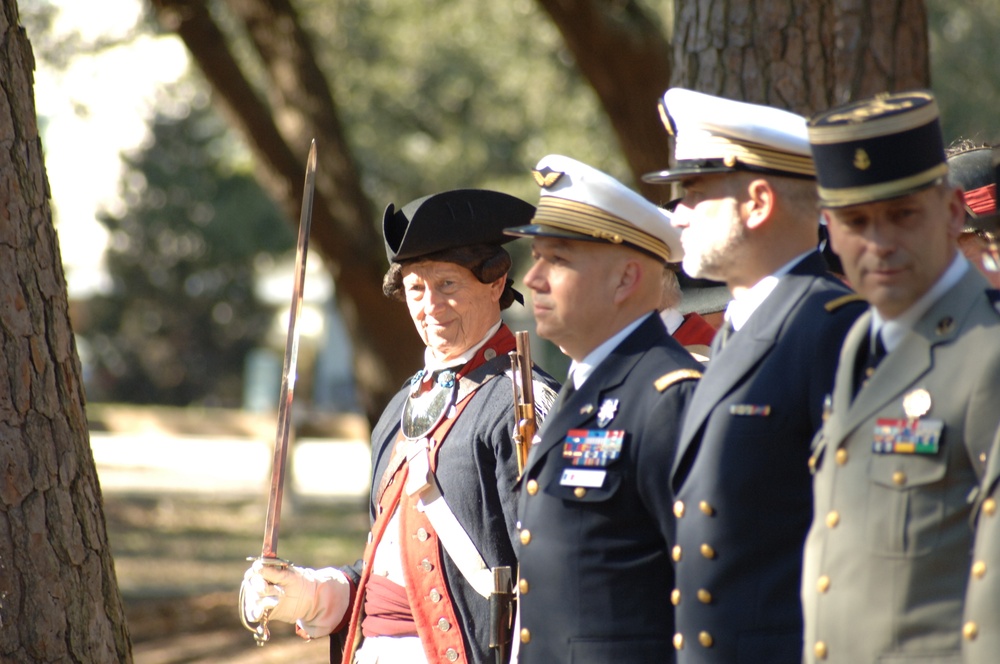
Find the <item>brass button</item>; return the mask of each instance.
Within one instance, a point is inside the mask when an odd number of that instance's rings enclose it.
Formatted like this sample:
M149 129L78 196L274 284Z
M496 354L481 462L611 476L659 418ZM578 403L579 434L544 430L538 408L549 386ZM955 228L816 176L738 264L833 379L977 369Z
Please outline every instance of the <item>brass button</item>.
M421 561L420 566L425 572L429 572L433 570L433 564L426 558Z
M699 643L703 646L707 648L711 648L714 642L712 637L707 631L703 631L699 633Z
M528 582L525 578L521 578L518 583L519 592L523 595L528 593L530 587Z
M679 589L673 589L670 596L671 602L675 607L680 604L681 597Z
M898 486L901 486L905 484L907 480L906 474L902 471L895 471L892 476L892 482Z
M989 516L993 516L996 512L997 505L995 499L991 498L985 499L982 505L982 509L985 514Z
M672 558L674 562L679 562L682 557L682 550L679 545L675 545L672 549Z
M673 638L673 644L676 650L681 650L684 645L684 638L682 633L676 633Z
M700 551L703 556L708 559L713 559L716 557L716 553L714 549L710 545L706 544L701 544Z
M846 464L849 456L847 450L844 448L839 448L835 454L835 460L838 465L842 466Z
M685 507L684 502L679 500L674 503L673 510L674 514L676 518L682 518L685 512Z
M814 647L814 653L817 659L824 660L827 658L828 651L827 646L824 641L817 641Z
M436 603L442 600L442 596L440 592L435 589L431 589L429 593L429 597L431 601Z
M826 519L826 525L831 529L836 527L839 523L839 513L835 510L828 512Z
M580 498L584 498L587 493L587 489L583 487L576 487L574 490L575 497Z
M822 594L827 592L830 586L830 579L828 575L823 575L818 578L817 584L817 588L818 592Z
M522 529L520 533L520 541L522 545L528 545L531 540L531 535L530 531L526 529Z
M525 644L529 643L531 638L530 631L526 628L522 628L520 632L520 641Z
M457 651L453 648L448 648L445 653L445 657L451 662L455 662L459 659L459 655Z
M709 604L712 600L712 596L710 592L706 589L699 589L697 592L697 596L700 601L705 604Z
M715 511L713 507L706 501L701 501L699 504L699 508L701 512L708 516L712 516Z
M981 579L986 575L987 567L985 561L980 560L973 563L972 568L971 567L972 575L977 579Z
M538 482L533 479L527 482L526 487L527 493L532 496L537 494L538 490Z
M419 527L416 533L416 537L419 541L423 542L427 540L429 536L426 530L422 527Z
M808 466L810 470L810 471L815 472L817 463L817 459L816 456L811 456L808 460Z
M971 641L976 639L978 635L978 625L973 621L967 621L962 628L962 633L965 639Z
M451 627L450 623L443 617L438 620L437 627L443 632L447 632Z

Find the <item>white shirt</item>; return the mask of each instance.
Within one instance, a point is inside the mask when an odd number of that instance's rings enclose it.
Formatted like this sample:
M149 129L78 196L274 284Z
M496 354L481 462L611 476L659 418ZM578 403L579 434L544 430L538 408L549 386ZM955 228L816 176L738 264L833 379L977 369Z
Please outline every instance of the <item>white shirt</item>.
M969 268L969 263L960 252L956 252L952 262L935 284L905 312L895 318L888 320L884 319L873 306L872 311L871 331L873 336L880 333L887 353L892 352L912 329L916 323L943 295L960 281Z
M605 341L592 351L580 362L572 361L569 371L569 377L573 380L574 388L579 389L593 372L596 367L628 336L647 318L649 314L645 314L625 327L617 333Z
M669 308L662 310L659 314L669 334L673 336L674 334L684 322L684 317L676 308Z
M724 316L725 320L731 323L735 331L739 331L746 323L750 317L761 305L777 286L780 279L808 255L814 253L813 248L791 260L772 274L765 277L748 289L735 294L733 299L728 303Z

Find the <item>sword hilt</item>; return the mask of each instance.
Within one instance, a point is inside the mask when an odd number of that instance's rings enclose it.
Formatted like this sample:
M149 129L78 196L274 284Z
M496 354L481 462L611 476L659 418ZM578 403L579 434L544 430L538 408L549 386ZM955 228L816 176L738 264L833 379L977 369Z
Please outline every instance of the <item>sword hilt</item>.
M240 585L239 602L239 609L241 624L253 634L256 646L261 647L270 640L270 634L268 624L269 620L270 608L265 608L256 622L248 620L245 610L245 582ZM291 566L291 562L283 559L263 557L247 557L247 561L254 562L260 561L263 565L284 568Z

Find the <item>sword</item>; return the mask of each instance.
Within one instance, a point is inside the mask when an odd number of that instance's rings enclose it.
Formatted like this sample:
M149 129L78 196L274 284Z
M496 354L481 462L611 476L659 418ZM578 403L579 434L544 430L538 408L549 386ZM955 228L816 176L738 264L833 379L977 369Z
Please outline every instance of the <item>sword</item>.
M302 306L309 237L312 215L317 164L316 142L313 138L308 154L302 204L299 222L293 289L278 406L278 418L271 473L271 478L261 555L258 559L264 564L279 567L287 567L290 563L277 557L278 534L287 456L291 433L292 411L300 331L299 325ZM268 619L269 610L264 611L255 627L245 617L242 585L239 609L242 623L249 630L253 632L256 644L261 647L269 640Z

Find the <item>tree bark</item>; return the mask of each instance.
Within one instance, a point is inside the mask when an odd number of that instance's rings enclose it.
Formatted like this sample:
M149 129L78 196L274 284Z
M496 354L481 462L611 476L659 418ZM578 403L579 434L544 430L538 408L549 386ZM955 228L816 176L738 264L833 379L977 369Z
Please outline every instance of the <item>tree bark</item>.
M922 0L903 0L894 3L863 0L750 0L690 0L676 3L673 85L735 99L772 105L806 115L885 91L897 91L930 86L926 9Z
M354 344L356 375L369 418L375 418L406 377L412 374L420 360L420 344L404 306L383 296L380 282L387 266L379 232L381 215L375 215L360 185L358 172L340 126L333 95L289 0L227 0L234 14L242 20L267 74L267 100L260 97L228 46L228 41L201 0L152 0L162 25L178 34L212 86L221 107L258 157L260 179L292 219L298 220L305 159L311 137L317 140L318 160L312 241L325 257L335 277L337 297Z
M131 662L131 649L102 510L102 499L88 437L80 366L70 325L66 285L54 229L34 103L32 50L23 29L19 27L16 0L0 0L0 279L0 336L3 348L0 377L0 662Z
M612 2L605 0L538 0L539 4L550 16L560 31L581 72L592 86L609 118L623 153L635 178L637 187L654 201L663 196L663 187L643 183L640 178L645 173L663 168L669 162L671 147L657 112L657 100L668 87L671 77L671 46L660 25L636 1Z

